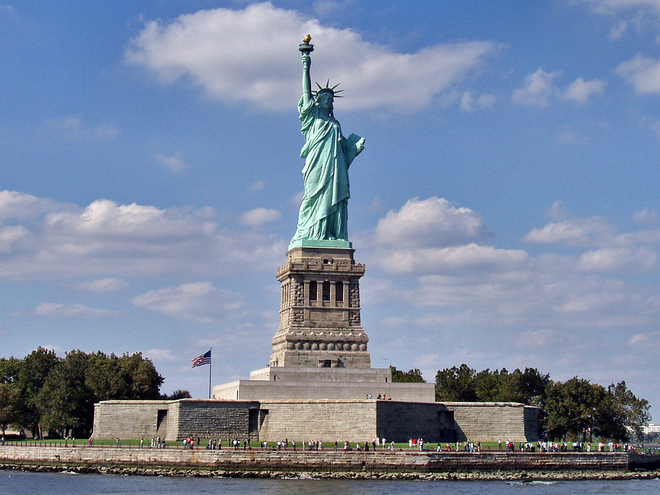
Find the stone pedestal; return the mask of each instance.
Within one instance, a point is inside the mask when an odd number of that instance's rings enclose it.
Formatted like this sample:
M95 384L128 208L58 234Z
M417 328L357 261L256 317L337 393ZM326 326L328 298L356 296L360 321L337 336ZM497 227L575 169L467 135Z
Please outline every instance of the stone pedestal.
M291 249L287 254L287 263L278 269L276 276L281 285L281 300L279 328L272 342L272 353L269 367L344 368L371 368L371 361L367 348L368 338L361 325L359 280L365 273L365 265L354 263L353 248L315 247L298 246Z
M367 348L369 339L361 325L359 280L365 273L365 266L354 262L352 245L347 241L313 241L303 240L291 245L287 255L287 263L277 270L276 276L281 285L281 299L279 327L272 341L272 351L269 367L251 372L249 380L240 380L213 387L213 398L228 400L284 401L291 400L362 400L379 398L421 403L435 402L435 387L431 383L393 383L390 369L371 369L371 360Z

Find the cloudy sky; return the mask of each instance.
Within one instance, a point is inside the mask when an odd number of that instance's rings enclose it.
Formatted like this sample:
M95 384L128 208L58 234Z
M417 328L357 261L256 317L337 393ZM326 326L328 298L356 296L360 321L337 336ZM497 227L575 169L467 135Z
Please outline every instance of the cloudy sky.
M65 351L144 352L165 377L164 393L183 388L205 398L208 386L206 369L190 369L190 359L214 347L213 383L238 379L267 364L277 326L280 290L275 277L295 228L302 187L299 120L296 112L301 72L298 44L305 33L314 36L312 79L342 83L343 96L334 109L346 135L354 132L366 138L366 149L351 167L350 238L367 273L362 282L362 312L374 367L420 368L431 382L437 370L465 363L476 369L535 367L561 381L577 375L604 385L621 380L660 409L660 200L660 0L550 0L545 2L341 0L251 2L203 0L0 2L0 355L22 357L40 345Z

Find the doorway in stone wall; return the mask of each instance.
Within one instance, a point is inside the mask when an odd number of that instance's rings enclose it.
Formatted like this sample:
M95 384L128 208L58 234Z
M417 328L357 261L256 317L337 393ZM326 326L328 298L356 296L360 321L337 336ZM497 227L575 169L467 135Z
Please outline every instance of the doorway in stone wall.
M168 409L162 410L157 410L157 436L162 439L166 439L167 429L167 415Z

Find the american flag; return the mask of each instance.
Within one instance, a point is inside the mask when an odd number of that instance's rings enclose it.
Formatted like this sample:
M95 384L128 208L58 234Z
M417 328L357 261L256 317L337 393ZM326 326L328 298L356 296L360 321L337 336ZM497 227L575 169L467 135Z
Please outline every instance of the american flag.
M208 364L211 364L211 350L210 350L205 353L193 359L192 360L192 368Z

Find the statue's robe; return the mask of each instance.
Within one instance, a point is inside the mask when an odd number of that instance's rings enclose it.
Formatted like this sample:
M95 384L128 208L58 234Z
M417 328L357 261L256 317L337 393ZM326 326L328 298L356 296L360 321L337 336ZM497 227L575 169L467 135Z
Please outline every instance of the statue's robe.
M348 169L357 152L356 146L359 136L351 135L348 140L342 136L340 123L331 116L327 115L316 105L312 98L306 106L302 97L298 105L302 125L301 131L305 138L305 143L301 151L301 157L306 159L302 173L304 178L304 194L300 209L297 230L292 241L308 239L317 240L348 240L347 226L348 202L350 195Z

